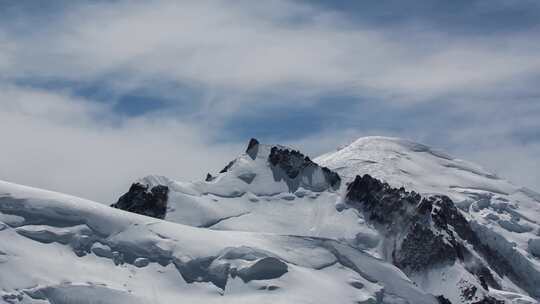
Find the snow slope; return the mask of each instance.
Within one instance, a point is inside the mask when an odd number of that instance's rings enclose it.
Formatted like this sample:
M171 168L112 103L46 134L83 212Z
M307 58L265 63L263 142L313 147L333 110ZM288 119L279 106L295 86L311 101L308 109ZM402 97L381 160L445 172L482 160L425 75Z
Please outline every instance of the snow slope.
M165 220L216 230L247 231L323 237L341 241L366 252L375 257L390 260L385 254L385 236L355 210L343 207L346 185L357 175L369 174L396 187L404 186L408 190L414 190L424 195L441 194L448 195L461 210L476 232L489 247L507 257L517 278L508 279L506 274L494 275L501 286L501 290L490 289L489 295L516 303L535 303L528 295L540 297L540 284L538 252L540 231L535 218L540 218L539 195L530 190L515 186L476 165L452 157L423 145L400 139L383 137L360 138L349 146L316 158L314 162L338 172L342 179L341 189L325 189L304 184L305 188L290 189L285 181L276 179L267 160L271 146L261 145L254 158L246 152L233 161L227 171L218 174L209 180L190 183L176 182L165 177L149 176L139 181L150 186L167 185L171 190L169 199L170 209ZM421 287L433 294L444 294L455 302L466 303L458 293L448 290L462 288L464 284L474 284L474 288L481 289L480 283L475 281L465 268L471 269L470 265L455 265L446 269L438 269L412 277ZM485 263L484 257L477 258ZM252 177L246 182L246 176Z
M0 181L0 303L233 303L371 303L382 300L389 303L436 303L435 299L419 289L398 269L361 251L328 239L233 231L217 231L178 224L126 212L79 198Z
M321 173L316 170L312 176L297 176L302 181L298 187L291 188L286 179L277 178L267 162L272 146L261 144L253 158L245 152L233 161L228 171L218 174L210 181L201 181L190 183L177 182L162 176L148 176L138 182L151 186L164 185L169 186L169 208L165 220L193 226L224 230L247 231L320 237L339 239L351 239L361 232L368 234L376 233L358 221L357 215L352 211L339 212L334 204L339 200L339 192L326 185ZM250 176L252 180L246 181L246 176Z

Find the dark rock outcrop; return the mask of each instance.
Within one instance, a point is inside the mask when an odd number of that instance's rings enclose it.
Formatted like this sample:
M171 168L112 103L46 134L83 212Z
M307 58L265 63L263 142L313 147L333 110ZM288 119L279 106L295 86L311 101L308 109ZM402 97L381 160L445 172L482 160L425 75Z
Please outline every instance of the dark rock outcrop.
M437 298L438 303L443 304L452 304L448 299L441 295L437 296L436 295L436 300Z
M111 207L161 219L165 218L167 207L169 188L163 185L159 185L154 187L149 190L148 186L138 183L133 183L130 188L129 191L120 197L117 203L111 205Z
M297 177L301 170L311 165L316 165L308 158L310 157L305 156L298 151L285 149L281 149L277 147L272 147L268 160L273 166L277 166L284 170L288 177L292 179Z
M251 138L248 144L248 146L246 150L246 153L254 160L256 157L258 153L259 147L259 141L256 139L255 138Z
M228 171L234 164L234 161L232 161L228 163L219 173L224 173Z
M262 146L257 139L251 137L245 152L252 160L256 160L260 156L260 150L263 149L265 157L269 147L270 151L267 158L267 162L272 172L275 181L284 181L287 185L290 192L294 192L301 187L308 190L319 192L331 189L335 190L339 189L341 182L340 176L336 173L325 167L321 167L309 158L298 151L279 146ZM256 177L255 173L245 172L237 177L249 185ZM236 159L227 164L219 173L228 173L238 160ZM205 180L208 182L213 180L217 177L208 174Z
M358 176L348 185L346 197L347 205L358 210L363 213L367 220L389 239L396 240L393 245L392 258L393 263L407 273L415 273L437 265L450 265L457 261L465 262L468 271L475 276L483 289L487 290L489 286L496 288L500 288L490 269L469 250L466 245L470 244L487 262L489 266L500 274L505 274L511 271L502 258L482 243L465 218L457 208L451 199L446 196L438 195L423 198L418 193L406 191L403 187L395 188L368 175ZM443 304L447 299L440 298ZM474 289L474 296L478 290Z
M271 151L268 157L268 161L273 169L274 176L277 180L284 179L288 183L291 190L295 190L299 186L301 177L305 176L312 180L315 171L319 169L321 170L326 184L329 188L338 189L341 183L341 179L338 174L325 167L321 167L317 164L313 162L310 158L295 150L291 150L274 146ZM322 189L311 189L314 190L324 190Z
M434 265L448 263L452 263L456 258L456 252L452 246L446 243L443 236L433 232L427 227L418 223L414 223L407 234L399 250L393 251L393 261L395 265L402 269L410 271L420 271Z

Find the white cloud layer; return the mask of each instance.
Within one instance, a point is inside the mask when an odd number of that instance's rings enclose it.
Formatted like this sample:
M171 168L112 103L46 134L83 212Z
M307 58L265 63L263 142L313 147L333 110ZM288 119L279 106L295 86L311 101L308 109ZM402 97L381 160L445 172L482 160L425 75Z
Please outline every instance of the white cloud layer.
M127 190L131 182L138 178L151 174L157 174L185 180L204 178L205 172L216 172L238 153L240 146L211 144L205 141L212 137L212 130L205 130L176 121L153 118L126 119L120 122L109 122L106 117L110 111L106 106L100 106L65 95L54 94L43 91L2 87L0 97L3 105L0 109L0 137L3 143L0 154L0 179L68 193L96 200L105 203L110 203Z
M322 133L288 142L313 154L322 153L358 136L381 134L407 137L445 148L461 157L475 160L506 177L540 190L538 134L535 142L519 142L514 139L516 133L540 128L536 80L540 72L540 42L537 29L493 35L454 35L412 24L401 28L352 25L343 15L296 1L154 1L102 1L70 5L68 9L56 12L44 23L30 17L0 22L0 134L4 143L0 153L0 178L75 194L108 203L135 178L154 172L183 180L201 177L207 171L215 171L242 150L242 145L215 143L225 120L247 111L253 104L280 103L285 107L293 100L298 103L320 102L317 96L336 93L369 98L401 107L439 102L444 113L473 120L468 124L457 123L415 127L399 131L381 128L361 130L351 127L344 130L324 129ZM85 82L107 81L107 85L124 92L163 81L198 87L205 95L197 100L198 120L179 118L171 115L134 118L116 117L110 103L96 103L73 95L69 90L42 90L14 84L19 79ZM269 99L259 97L269 93L278 97ZM184 101L164 91L163 96Z
M164 79L196 84L221 93L231 91L245 93L288 87L311 91L346 90L358 93L372 92L380 95L401 96L396 101L418 101L455 91L484 89L515 78L536 73L540 68L540 41L525 33L481 37L453 36L412 26L401 29L380 29L352 26L338 13L325 11L297 2L283 0L267 2L238 1L233 4L227 1L128 1L104 2L82 5L64 12L49 22L22 35L18 32L3 33L11 43L2 53L5 74L15 76L33 76L78 79L98 79L111 74L117 75L116 84L122 87L136 86L156 79ZM230 100L223 108L231 108Z

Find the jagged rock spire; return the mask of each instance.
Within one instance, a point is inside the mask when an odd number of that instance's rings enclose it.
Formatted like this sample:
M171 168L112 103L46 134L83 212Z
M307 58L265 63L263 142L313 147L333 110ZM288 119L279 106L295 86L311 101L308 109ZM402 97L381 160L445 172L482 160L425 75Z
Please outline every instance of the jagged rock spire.
M248 146L246 150L246 153L254 160L256 157L258 152L259 146L259 142L257 139L253 138L251 138L248 144Z
M140 214L162 219L165 218L167 207L169 188L163 185L159 185L149 189L149 187L140 183L133 183L130 188L129 191L120 197L117 203L111 205L111 207Z

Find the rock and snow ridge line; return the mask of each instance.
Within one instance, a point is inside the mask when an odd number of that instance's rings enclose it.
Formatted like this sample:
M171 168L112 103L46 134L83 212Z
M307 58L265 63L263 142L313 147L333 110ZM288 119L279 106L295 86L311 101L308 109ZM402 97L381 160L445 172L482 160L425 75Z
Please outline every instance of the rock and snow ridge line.
M33 222L48 208L29 213L23 208L13 215L30 221L20 227L13 218L5 219L0 209L0 221L8 221L7 230L14 229L19 241L28 239L51 248L69 248L78 261L91 264L94 256L117 265L111 275L123 269L146 274L151 269L179 274L173 290L164 290L178 298L177 289L181 289L185 300L186 294L203 286L218 288L231 302L237 302L235 290L258 286L243 295L284 300L297 299L299 290L309 288L313 293L303 297L310 303L324 300L314 282L327 275L323 289L334 295L329 301L369 303L405 301L415 303L434 301L411 293L401 279L412 279L422 292L438 295L441 303L524 303L536 303L523 288L528 282L534 289L536 260L526 252L534 253L534 233L540 231L532 219L538 214L533 192L521 191L477 167L421 145L394 139L368 137L336 152L324 155L314 160L341 174L343 180L338 187L321 168L309 165L310 159L286 147L262 145L253 140L244 154L235 159L220 173L200 182L184 183L157 176L144 178L132 197L140 199L132 209L144 211L146 203L161 200L151 190L157 187L167 188L165 220L195 227L209 227L212 237L190 244L190 234L199 239L197 231L175 226L173 235L158 220L151 220L148 226L134 225L122 226L120 236L107 236L107 230L93 224L87 227L100 232L99 239L71 217L78 211L64 212L64 221ZM261 250L269 257L274 257L287 265L287 272L268 280L243 280L236 272L262 259ZM474 234L511 260L511 267L529 281L510 280L486 259L486 255L470 236ZM229 239L234 254L223 248L210 253L184 255L200 245L215 248L219 238ZM449 258L431 259L438 263L425 263L438 248L452 253ZM54 292L67 293L64 287L52 286L42 292L50 298ZM380 267L374 272L372 264L390 266L387 278L381 279ZM153 259L143 254L145 248L159 255L165 251L165 259ZM301 273L310 273L301 283L290 285L291 280ZM34 199L30 206L51 205L50 199ZM169 253L172 244L182 245L181 254ZM84 250L74 250L90 240L100 240ZM390 263L399 265L409 278L392 270ZM1 269L7 269L0 254L0 288L3 287ZM361 277L342 285L344 278L355 274ZM111 281L107 286L129 292ZM255 244L245 239L248 234L259 240ZM113 221L126 219L129 213L124 213ZM98 215L98 222L108 222L103 215ZM247 259L238 254L238 250L247 252ZM270 268L279 268L279 263L270 262ZM8 186L4 192L18 192ZM14 254L0 245L0 251ZM154 302L163 303L163 294ZM141 288L131 290L141 296ZM292 252L303 252L291 259ZM419 193L406 192L401 186ZM152 237L140 237L148 231ZM236 259L220 258L223 254ZM371 176L355 177L365 173ZM177 261L169 257L182 257ZM141 274L133 280L141 280ZM11 293L10 297L22 294Z
M311 190L316 192L320 192L328 189L335 190L339 189L341 183L341 179L338 174L325 167L319 166L308 157L295 150L280 146L266 146L264 147L271 152L267 156L263 153L262 158L266 160L268 166L271 170L274 182L285 182L290 193L294 192L300 188ZM136 213L150 216L162 219L165 218L166 212L169 189L167 185L159 184L151 186L143 181L133 183L128 192L121 196L117 202L111 205L112 207ZM260 143L252 137L245 152L251 160L256 160L259 153ZM257 176L257 173L248 171L236 177L249 186ZM243 160L239 158L228 163L218 174L225 174L238 162ZM208 173L205 180L207 182L211 182L218 178Z
M498 252L497 248L483 243L468 221L456 207L454 201L447 196L427 196L425 200L415 193L392 187L367 175L363 177L356 175L355 180L349 180L348 187L343 196L362 213L366 213L365 206L369 204L358 198L352 199L355 190L357 195L369 196L381 191L371 203L371 208L383 208L378 217L379 222L373 221L374 211L365 216L371 226L377 226L384 243L396 242L400 244L384 244L384 258L411 275L458 263L460 271L468 273L466 280L455 281L450 288L461 289L459 297L453 297L453 301L467 301L471 303L493 299L488 293L489 289L501 289L505 283L503 277L510 277L512 281L526 289L531 294L536 294L536 275L531 275L531 267L527 272L517 271L512 268L521 263L501 256ZM311 166L320 167L299 152L279 146L264 146L265 152L261 153L262 165L257 166L251 161L256 161L259 155L259 142L252 139L248 145L245 156L233 160L216 176L208 175L206 182L211 184L233 176L249 185L261 172L261 166L271 170L273 180L266 180L267 184L284 180L287 188L281 191L293 192L304 187L320 191L337 190L332 183L332 177L341 183L339 175L329 169L324 167L330 174L325 175L326 188L317 188L305 181L301 188L297 179L296 183L290 181L305 172L301 169ZM443 153L434 151L426 146L401 140L391 139L388 144L397 143L416 153L423 153L448 162L443 167L471 173L491 180L501 180L477 167L461 161L457 161ZM240 227L233 222L239 217L256 216L257 211L243 211L236 214L223 216L209 222L225 223L214 228L220 230L234 230ZM401 234L396 235L380 229L381 224L386 224L385 229L396 230L403 229ZM398 155L407 158L407 151L397 151ZM281 172L277 175L274 170L278 165ZM245 195L246 191L235 193L235 196ZM376 164L379 162L366 160L367 164ZM397 222L410 228L398 227ZM342 204L338 203L336 208L342 210ZM379 185L377 191L374 191L373 185ZM401 214L392 216L401 208ZM453 271L458 271L453 267L448 267ZM457 189L451 185L448 189ZM309 180L304 173L304 180ZM301 198L296 194L296 201ZM148 183L155 186L160 184ZM366 187L366 182L371 185ZM361 194L358 189L360 184ZM293 195L290 200L295 200Z
M161 219L165 218L166 213L169 189L167 186L161 185L155 186L151 188L140 183L133 183L128 192L121 196L116 203L111 205L111 207L116 208L135 213Z
M430 200L429 208L440 210L435 212L435 224L439 226L435 228L436 235L443 234L446 236L432 239L428 237L423 240L430 241L431 248L427 249L426 253L440 252L441 257L449 249L450 255L441 261L431 257L422 257L417 263L418 265L427 261L435 265L430 265L432 268L444 262L447 264L455 263L456 259L463 265L461 270L471 274L467 282L473 285L467 286L462 282L456 282L454 288L461 288L468 293L468 297L473 301L476 292L472 293L466 290L477 290L481 299L483 292L487 290L491 283L491 288L501 289L500 283L501 277L511 277L514 282L528 290L532 295L537 293L536 287L537 275L534 274L534 267L530 267L524 272L520 270L514 270L515 266L523 263L519 261L505 259L497 252L498 248L493 246L493 244L482 244L478 239L485 239L477 236L477 230L475 223L469 224L469 219L464 217L461 213L465 211L463 207L466 201L456 198L455 191L460 188L451 183L447 188L451 191L452 199L445 197L446 193L439 188L437 191L431 191L423 195ZM474 165L455 159L444 153L435 151L423 145L417 144L402 140L397 139L377 138L360 139L359 141L368 141L368 146L374 141L383 141L384 145L377 143L376 147L379 149L385 145L398 146L398 149L392 146L392 150L400 157L406 160L410 157L406 154L412 152L418 154L424 154L444 162L440 167L446 170L454 170L462 174L469 174L500 183L502 180L494 175ZM391 252L397 248L393 247L391 251L380 255L410 273L406 268L419 267L413 263L406 262L416 256L405 258L404 261L397 261L395 256ZM461 220L449 226L452 228L444 227L441 221L445 213L452 214L452 217L459 217ZM327 160L330 158L326 155L318 158L316 161L321 161L330 167L341 171L343 166L336 166ZM431 230L427 230L425 225L412 226L416 232L423 232L423 235L432 234ZM227 221L231 218L247 215L254 216L251 211L218 219L218 221ZM228 230L233 229L238 229L238 225L230 224L226 223L215 228ZM373 166L382 164L381 161L370 160L368 157L361 161ZM257 149L259 144L257 140L252 140L248 146L247 153L254 147ZM232 168L237 160L230 163L220 174L225 174ZM335 152L338 154L354 148L355 144ZM239 179L243 179L243 174L254 176L249 170L238 175ZM398 220L402 222L411 221L401 216L403 218L395 217L391 220ZM384 238L395 239L395 236L390 236L380 231ZM498 187L484 186L486 187L475 187L478 189L493 189ZM409 250L421 245L417 238L415 246L409 246ZM394 199L392 203L392 208L398 208L394 205L399 203L399 200ZM270 151L277 149L287 149L279 146L270 147ZM474 191L473 187L461 187L467 191ZM251 153L250 158L255 160L257 153ZM384 195L389 195L391 189L389 186ZM386 156L388 153L382 149L381 153L377 153ZM405 233L400 236L413 235L417 233ZM349 176L345 176L349 183L353 182ZM437 193L443 194L443 196L430 196ZM453 231L456 227L460 228L458 233ZM360 173L365 170L360 169L355 172ZM456 205L462 209L457 212ZM383 215L389 217L390 212ZM218 177L212 177L211 182ZM435 202L436 208L431 206ZM469 245L474 247L468 250ZM405 147L402 152L398 150ZM271 165L269 160L266 165ZM345 168L354 166L346 165ZM344 159L355 159L352 157ZM474 284L468 282L473 280ZM387 247L385 251L390 251ZM380 202L379 205L385 205ZM471 230L476 227L475 231ZM457 199L459 203L455 203ZM346 196L346 193L341 196ZM513 283L506 283L512 285Z
M254 233L200 229L126 212L65 195L0 182L0 238L5 241L0 243L0 303L167 303L182 301L193 303L222 303L259 302L288 303L292 300L307 303L326 303L336 299L341 303L366 302L379 300L415 303L436 303L435 298L419 290L396 268L334 240Z

